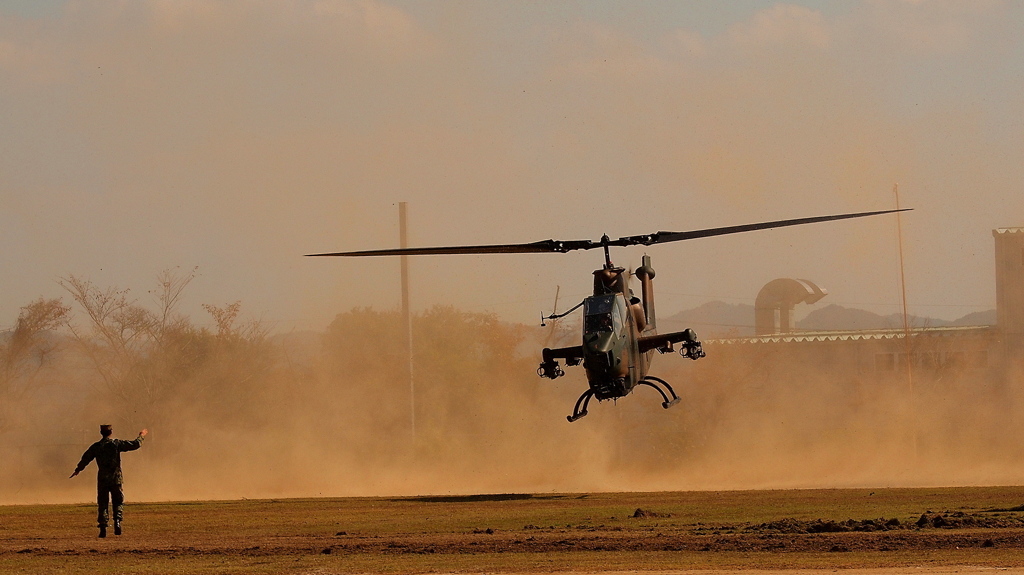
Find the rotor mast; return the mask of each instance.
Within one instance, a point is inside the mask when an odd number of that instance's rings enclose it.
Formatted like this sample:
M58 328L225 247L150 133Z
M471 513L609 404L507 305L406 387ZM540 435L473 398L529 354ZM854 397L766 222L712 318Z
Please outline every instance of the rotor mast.
M613 265L610 259L610 251L609 249L611 240L607 234L604 234L601 239L601 244L603 248L605 259L605 269L612 269Z

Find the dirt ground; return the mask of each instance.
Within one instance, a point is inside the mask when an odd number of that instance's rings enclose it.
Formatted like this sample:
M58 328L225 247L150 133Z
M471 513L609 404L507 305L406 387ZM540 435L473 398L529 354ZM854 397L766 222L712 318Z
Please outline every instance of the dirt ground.
M844 569L851 573L955 573L1024 572L1024 487L991 488L620 494L521 494L419 497L148 503L127 506L124 535L97 539L93 505L0 506L0 572L53 573L249 573L590 572L794 572Z

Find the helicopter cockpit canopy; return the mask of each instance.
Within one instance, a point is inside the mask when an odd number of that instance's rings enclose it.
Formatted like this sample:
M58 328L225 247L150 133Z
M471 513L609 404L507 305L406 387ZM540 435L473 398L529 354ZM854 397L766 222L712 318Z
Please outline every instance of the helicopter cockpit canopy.
M623 328L625 307L620 294L609 294L586 297L584 305L584 333L599 332L621 332Z

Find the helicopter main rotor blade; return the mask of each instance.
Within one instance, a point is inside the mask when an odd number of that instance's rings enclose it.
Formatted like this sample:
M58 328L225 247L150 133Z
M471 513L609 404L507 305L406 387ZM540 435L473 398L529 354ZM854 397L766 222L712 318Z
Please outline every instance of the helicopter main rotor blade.
M660 231L653 234L623 237L608 243L613 246L648 245L731 234L751 231L838 220L871 216L912 210L912 207L896 210L888 210L834 215L792 219L783 220L682 232L674 232Z
M435 247L387 249L311 254L306 254L311 257L328 256L358 257L363 256L467 254L520 253L563 253L574 250L585 250L602 247L601 243L588 240L561 241L555 240L544 240L536 242L517 244Z
M564 253L575 250L586 250L610 246L649 245L773 228L878 215L912 210L910 207L898 210L890 210L801 218L683 232L660 231L652 234L622 237L612 241L606 237L600 241L580 240L563 241L550 239L530 243L485 245L387 249L307 254L308 257L338 256L347 257L409 255L491 254L502 253Z

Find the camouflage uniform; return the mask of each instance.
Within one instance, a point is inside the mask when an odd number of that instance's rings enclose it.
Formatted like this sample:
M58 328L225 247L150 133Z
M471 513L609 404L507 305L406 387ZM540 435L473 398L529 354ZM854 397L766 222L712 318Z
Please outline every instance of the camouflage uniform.
M101 530L106 528L108 521L108 501L112 502L114 509L114 519L115 527L119 527L123 514L123 503L124 499L122 485L123 481L120 458L120 453L139 449L145 437L141 435L134 440L129 441L105 437L90 446L83 455L75 471L76 474L84 469L94 458L98 468L97 482L98 524Z

